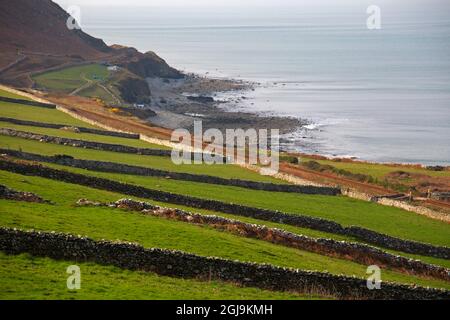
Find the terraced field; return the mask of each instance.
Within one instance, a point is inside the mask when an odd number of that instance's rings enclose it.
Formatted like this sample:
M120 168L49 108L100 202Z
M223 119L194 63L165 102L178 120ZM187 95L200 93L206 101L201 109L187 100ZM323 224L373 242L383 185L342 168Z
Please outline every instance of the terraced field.
M349 242L368 243L356 237L287 224L282 221L269 221L232 212L223 212L185 205L116 193L97 186L82 185L76 181L69 183L33 175L28 175L0 169L0 184L14 190L36 193L49 203L35 203L0 198L0 227L84 235L96 240L118 240L138 243L146 248L172 249L199 255L306 270L314 270L335 275L355 276L365 280L367 266L350 255L344 259L335 255L302 250L201 224L196 225L155 216L135 214L110 207L82 207L74 205L81 198L102 202L110 202L127 197L168 208L172 207L204 214L212 214L245 222L277 228L316 239L327 238ZM0 285L7 289L2 292L3 298L62 298L66 299L103 298L124 298L157 299L173 298L288 299L311 298L311 292L282 293L277 290L269 291L254 287L246 288L214 279L210 282L159 276L154 273L133 271L81 261L60 261L29 255L10 256L2 253L0 257ZM398 209L339 196L310 195L298 193L260 191L240 187L128 174L95 171L48 163L40 163L46 167L146 188L201 199L232 203L254 208L277 210L291 215L326 219L346 227L354 225L404 240L411 240L439 247L448 247L450 243L450 229L448 224ZM169 157L149 156L94 150L0 135L0 148L16 150L49 156L64 155L80 159L106 161L169 171L208 175L229 179L238 179L281 184L286 183L231 165L204 165L178 166L172 163ZM0 103L0 116L18 119L90 128L94 128L59 111L10 103ZM144 148L164 149L139 140L0 122L0 127L59 137ZM382 267L382 281L450 289L450 280L423 274L411 274L387 264ZM82 289L75 292L65 289L66 267L75 263L81 266L83 278ZM406 257L410 257L446 268L450 267L449 259L390 250L378 244L380 249ZM19 163L29 166L29 162L3 156L0 161ZM37 274L30 289L26 280L32 272ZM313 293L313 297L326 298L331 297L320 290ZM108 279L116 279L119 285L108 285ZM46 282L52 283L44 289Z

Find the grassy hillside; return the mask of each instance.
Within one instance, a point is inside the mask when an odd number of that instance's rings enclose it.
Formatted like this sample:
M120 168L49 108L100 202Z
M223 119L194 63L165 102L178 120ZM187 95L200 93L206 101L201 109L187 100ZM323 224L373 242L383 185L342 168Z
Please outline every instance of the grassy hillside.
M55 204L19 203L21 211L14 210L18 205L17 201L0 200L0 225L19 228L70 233L85 235L94 239L120 240L140 243L146 247L157 247L184 251L206 256L215 256L235 260L274 264L275 265L309 270L326 271L336 274L354 275L364 279L367 266L349 261L327 257L317 254L238 236L215 230L209 227L202 227L156 217L133 214L118 209L102 208L74 207L74 203L79 199L86 196L99 201L110 201L117 200L121 195L40 178L23 176L0 171L0 179L15 189L35 192ZM405 275L398 272L384 270L382 279L394 281L446 287L450 285L444 281L427 279ZM171 205L163 203L157 203L166 206Z
M221 231L206 226L196 225L150 216L146 216L104 207L76 207L75 202L81 198L104 202L115 201L126 196L114 193L58 181L0 171L0 183L16 190L34 192L52 203L40 204L0 199L0 226L61 232L85 235L95 239L119 240L136 242L148 247L175 249L206 256L214 256L235 260L274 264L279 266L321 271L365 278L367 266L350 261L317 254ZM30 257L26 255L11 257L0 253L0 285L4 288L0 298L117 298L192 299L201 298L258 299L273 298L280 299L303 298L299 295L276 293L215 282L209 283L162 277L147 273L133 272L92 264L82 264L86 289L75 293L65 290L66 268L72 262ZM184 195L235 203L253 207L264 208L328 219L347 225L356 225L401 238L448 246L450 242L450 228L448 224L398 209L339 196L324 196L269 192L171 179L96 172L57 165L43 164L51 167ZM236 166L228 165L174 165L169 158L99 151L46 143L18 138L0 136L0 147L45 155L66 154L77 158L116 162L172 171L214 175L221 177L284 183L269 177L264 177ZM20 119L88 127L92 127L59 111L7 103L0 103L0 116ZM138 140L72 132L62 130L16 125L0 122L0 126L49 135L84 140L151 148L162 148ZM383 269L382 280L444 288L450 288L449 282ZM276 227L313 237L324 237L342 240L356 240L350 238L322 232L228 214L213 212L216 214L248 222ZM404 256L408 256L449 267L450 263L446 260L400 253ZM198 210L178 205L175 207L202 213L212 213L206 210ZM174 207L173 203L155 203L165 207ZM115 289L111 288L113 281L119 282ZM59 77L74 76L63 72ZM30 278L32 273L37 274L35 279Z
M161 178L96 172L50 164L48 166L75 172L119 181L155 189L202 198L217 200L261 208L276 210L294 214L300 214L324 218L335 221L347 226L356 225L394 236L439 245L447 245L450 238L450 231L447 223L430 219L424 216L413 214L397 208L385 206L341 196L337 197L278 192L275 196L272 192L251 190L228 186L222 186L191 182L179 181ZM393 224L386 224L386 221L393 221Z
M15 99L30 100L32 100L24 96L15 94L8 91L7 91L0 89L0 96L3 97L11 98Z
M222 186L152 177L146 177L120 174L102 173L56 165L47 164L47 166L119 181L161 190L203 198L235 203L262 208L278 210L294 214L301 214L325 218L348 226L353 224L398 237L440 245L447 245L450 238L450 230L447 223L434 220L399 209L344 197L334 197L285 193L276 193L275 197L269 192L251 190L228 186ZM1 147L43 154L67 154L82 158L79 153L99 154L98 151L62 146L48 144L16 138L2 137ZM171 170L177 166L172 164L170 158L120 154L113 153L106 160L121 162L121 158L140 158L140 164L145 166ZM231 175L226 166L216 165L220 170L206 166L195 165L177 168L181 171L197 173L205 173L227 177L251 178L257 174L249 172L235 166L231 167L236 171L246 173L242 175ZM63 135L72 136L77 134L61 131ZM103 156L98 156L95 160L105 160ZM386 220L395 222L395 224L385 224ZM96 136L96 140L102 140L103 136ZM47 128L38 130L44 132Z
M27 105L22 105L15 103L9 103L0 101L0 108L1 116L4 117L12 118L30 121L34 121L48 123L65 124L69 126L79 126L91 128L95 127L86 123L76 119L58 110L54 109L31 107Z
M38 87L57 92L70 93L79 88L92 82L98 82L106 80L109 75L109 72L105 66L97 64L86 65L66 68L60 70L43 73L33 77L33 79L36 83Z
M16 150L22 150L28 152L46 155L65 154L81 159L107 161L147 167L176 172L183 172L197 174L203 174L227 178L233 178L266 182L284 183L283 181L266 176L262 176L254 172L232 165L176 165L167 157L161 157L132 154L126 154L113 152L84 149L67 146L52 144L45 144L35 141L12 137L1 136L0 143L0 147ZM155 145L147 144L150 148Z
M315 296L304 296L292 293L275 292L251 288L244 288L221 282L214 281L207 283L199 281L173 278L142 272L133 272L109 266L102 266L90 263L82 263L74 261L56 261L46 258L38 258L27 255L13 256L8 256L0 251L0 274L2 275L0 299L66 299L70 300L77 299L119 299L160 300L221 299L243 300L276 299L288 300L293 299L315 299ZM81 272L81 290L69 290L65 287L68 275L66 271L67 267L74 264L79 265Z

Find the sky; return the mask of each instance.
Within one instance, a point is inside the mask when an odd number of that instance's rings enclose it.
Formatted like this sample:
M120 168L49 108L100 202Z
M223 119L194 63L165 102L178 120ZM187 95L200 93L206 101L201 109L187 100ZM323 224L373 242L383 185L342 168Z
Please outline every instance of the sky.
M121 0L53 0L56 2L63 5L83 5L94 6L98 5L130 6L201 6L205 7L220 6L255 6L253 5L262 6L280 5L291 6L301 4L315 3L319 2L326 3L336 3L336 0L291 0L129 0L125 1ZM355 2L355 0L340 0L346 2Z
M308 6L324 6L348 5L365 3L377 5L381 5L385 3L396 4L403 6L409 6L417 4L438 5L446 4L447 9L450 0L125 0L53 0L65 8L71 5L88 6L154 6L165 7L178 6L182 7L191 6L214 7L221 6Z

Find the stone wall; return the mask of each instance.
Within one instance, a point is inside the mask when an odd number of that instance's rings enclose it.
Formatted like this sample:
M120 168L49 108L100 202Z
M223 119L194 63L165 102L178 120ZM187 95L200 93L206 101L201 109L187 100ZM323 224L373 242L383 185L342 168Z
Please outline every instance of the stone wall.
M366 280L342 276L332 275L327 273L313 272L276 267L271 265L247 263L216 258L199 256L182 252L159 249L146 249L136 244L101 241L95 241L88 238L56 233L28 232L0 227L0 249L8 254L28 253L34 256L47 257L54 259L82 262L92 262L104 265L111 265L125 269L152 272L162 275L179 277L183 278L210 279L225 281L258 288L280 291L292 291L302 293L317 293L331 295L339 298L358 299L450 299L450 292L445 290L433 289L388 283L382 283L381 290L368 290Z
M53 109L56 109L56 105L52 104L45 103L34 101L27 100L21 99L17 99L5 97L1 97L0 95L0 101L4 102L13 103L38 107Z
M450 259L450 248L400 239L355 226L345 227L333 221L297 214L291 214L270 210L245 206L213 200L204 199L161 191L105 179L50 168L40 165L35 165L9 160L3 157L0 161L0 169L26 175L38 176L51 179L114 192L126 195L196 208L204 209L248 217L307 228L337 234L352 236L369 243L391 249L408 253L423 255L446 259Z
M450 215L442 212L438 212L425 207L412 205L406 202L393 199L385 198L379 198L374 201L382 205L396 207L407 211L414 212L418 214L426 216L433 219L440 220L445 222L450 223Z
M0 135L16 137L48 143L52 143L62 145L67 145L75 147L98 150L124 153L128 153L145 155L169 157L171 156L171 151L167 150L144 148L139 148L116 144L111 144L89 141L43 135L34 133L5 128L0 128Z
M90 170L104 172L110 172L124 174L129 174L143 176L163 177L177 180L190 181L212 184L233 186L257 190L311 194L329 195L332 196L337 195L340 191L339 189L322 187L279 184L268 183L235 179L228 179L212 176L173 172L143 167L127 165L118 163L88 160L74 159L73 157L61 155L57 156L46 156L5 149L0 149L0 153L8 155L25 160L53 163Z
M4 185L0 185L0 199L4 199L18 201L30 202L41 203L48 203L48 202L37 195L33 193L29 192L22 192L10 189Z
M104 204L92 202L82 199L76 203L80 206L102 206L113 207L131 211L139 212L144 215L150 215L188 223L212 227L220 230L224 230L241 236L262 240L281 245L324 255L357 262L364 265L377 265L382 268L386 267L410 274L420 275L437 278L450 281L450 270L442 267L429 264L403 257L390 254L377 248L358 243L332 240L334 239L313 238L288 232L284 230L253 224L245 223L240 221L212 215L205 215L193 213L178 209L164 208L147 203L136 201L129 199L122 199L110 204Z
M0 117L0 121L20 125L39 127L45 128L60 129L70 127L69 125L61 124L46 123L16 119L12 118ZM119 137L131 139L138 139L140 138L139 134L130 134L112 131L101 130L76 126L74 129L81 133L87 133L108 136Z
M343 195L353 198L366 201L378 203L378 204L388 206L394 207L421 215L427 216L429 218L446 222L450 222L450 216L442 212L436 211L422 206L414 205L408 203L404 201L401 201L385 197L375 196L353 190L344 187L341 191Z

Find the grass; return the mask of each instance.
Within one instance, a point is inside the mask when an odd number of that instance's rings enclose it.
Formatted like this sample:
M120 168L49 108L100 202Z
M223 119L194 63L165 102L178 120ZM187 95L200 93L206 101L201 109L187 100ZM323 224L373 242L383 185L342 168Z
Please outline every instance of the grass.
M233 165L175 165L169 157L160 157L102 151L79 148L68 146L45 143L13 137L4 136L0 136L0 147L5 148L46 155L64 154L72 156L79 159L107 161L152 168L176 172L183 172L195 174L203 174L227 178L234 178L246 180L279 183L285 183L282 181L271 177L259 175L258 173Z
M89 80L94 82L107 80L109 72L105 66L97 64L90 64L81 66L71 67L56 71L47 72L33 77L33 79L39 87L42 87L52 91L67 93L71 92L87 83Z
M348 261L276 245L263 241L241 237L213 229L155 217L150 217L108 208L80 208L74 206L75 201L82 198L106 202L123 198L123 195L36 177L31 177L0 171L0 183L18 190L35 192L54 204L39 204L0 200L0 225L19 228L82 234L98 240L103 239L138 242L146 247L156 247L181 250L205 256L216 256L229 259L273 264L279 266L322 271L366 278L366 266ZM212 297L232 299L256 298L303 298L290 294L272 293L250 288L246 289L223 283L203 283L196 281L167 278L92 264L83 264L82 269L87 269L84 280L86 287L75 293L65 290L65 267L62 268L62 289L54 273L69 263L23 255L12 257L0 254L0 282L5 298L76 298L80 299L97 298L127 298L176 299ZM158 178L91 172L84 170L50 165L54 167L177 193L258 207L327 218L347 225L354 224L402 238L449 246L450 230L446 224L398 209L343 197L333 197L267 192ZM227 165L174 165L170 158L156 157L100 151L43 143L24 139L1 136L0 147L47 155L66 154L82 159L109 161L155 168L171 171L213 175L228 178L236 178L259 181L281 182L235 166ZM0 103L0 116L34 121L58 123L75 126L92 127L59 111L4 103ZM0 123L1 126L50 135L101 142L125 144L141 147L153 147L145 142L128 139L86 134L78 134L61 130L22 126ZM450 288L449 282L407 275L389 270L382 270L382 280L438 287ZM315 237L332 237L339 240L355 240L312 230L219 213L223 216L285 229L289 231ZM61 70L61 86L65 83L64 78L71 80L81 70ZM448 260L402 254L449 267ZM149 201L166 207L174 205ZM208 210L196 210L201 213L212 213ZM181 210L189 208L177 205ZM114 286L115 278L119 284Z
M0 96L3 97L11 98L15 99L30 100L31 100L30 98L20 95L15 94L5 90L0 89Z
M77 133L69 130L53 129L38 127L22 125L18 125L6 122L0 122L0 127L5 128L9 128L17 130L58 137L74 139L88 141L112 144L117 144L140 148L168 149L170 148L154 144L147 143L143 140L101 135L86 133Z
M78 94L82 96L89 97L93 97L98 98L105 102L107 104L113 105L117 103L113 98L109 92L105 91L101 86L97 85L94 85L82 90L78 93Z
M208 198L294 213L299 213L331 219L346 225L359 225L374 230L402 238L442 245L449 245L450 231L447 224L396 208L383 206L345 197L335 197L281 193L274 194L270 192L248 190L240 188L172 180L158 178L93 172L84 170L55 166L76 172L108 178L167 191L199 197ZM46 154L67 154L82 158L101 160L106 159L110 161L121 162L121 157L129 163L155 167L170 170L175 168L179 171L183 171L169 160L161 157L153 157L133 155L124 155L116 153L107 153L70 147L46 144L42 148L42 143L15 138L3 137L0 146L31 152ZM210 173L205 171L213 168L206 166L184 166L191 172L195 169L202 169L200 173ZM227 166L217 166L221 170L230 177ZM246 173L252 173L233 165L232 169L238 169ZM386 225L385 221L395 221ZM77 149L71 152L66 152L72 149ZM214 171L216 176L220 171ZM88 152L89 156L82 156ZM133 159L139 160L137 164Z
M162 178L97 172L57 165L49 164L48 166L82 174L105 178L150 188L207 199L212 199L255 207L282 211L293 214L300 214L328 219L338 222L346 226L355 225L391 235L396 237L440 245L450 246L450 229L447 223L435 220L396 208L341 196L304 195L304 194L278 192L275 197L273 192L252 190L229 186L212 185L185 181L179 181ZM386 221L392 221L388 225Z
M155 217L133 214L116 209L91 207L74 207L74 202L80 198L87 197L101 201L117 200L121 195L35 177L27 177L0 171L0 181L14 189L35 192L47 199L53 201L54 205L46 204L22 203L0 199L0 225L10 227L48 231L54 231L85 235L98 240L103 239L137 242L147 247L156 247L180 250L206 256L215 256L235 260L274 264L279 266L330 272L336 274L354 275L365 278L366 266L349 261L326 257L321 255L276 245L263 241L241 237L213 229ZM441 287L450 287L450 283L410 276L389 270L383 270L383 280Z
M326 165L330 165L338 169L341 169L356 173L368 175L381 180L388 174L392 172L399 171L409 172L411 173L422 174L434 177L450 177L450 171L435 171L429 170L422 168L418 168L398 167L386 164L377 164L358 162L342 162L330 160L322 160L310 159L306 157L302 157L302 161L313 160L321 164Z
M110 266L106 266L90 263L71 261L57 261L47 258L34 257L27 254L12 256L0 252L0 285L2 289L0 293L0 300L8 299L32 299L45 300L49 299L74 300L98 300L132 299L145 300L189 300L193 299L214 300L230 299L243 300L273 300L277 299L286 300L319 298L314 296L309 296L292 293L274 292L255 288L239 287L235 285L218 281L204 282L196 280L173 278L150 273L125 270ZM79 265L81 273L81 288L77 290L67 290L66 280L69 275L66 271L69 265Z
M74 118L62 112L55 109L42 108L24 105L14 103L0 102L0 116L24 120L42 122L49 123L64 124L70 126L78 126L92 128L97 128L93 126L81 121Z
M343 240L357 242L362 242L359 240L351 237L338 235L305 228L303 228L272 222L257 220L257 219L216 212L208 210L187 207L185 206L177 205L177 208L204 214L213 214L249 223L266 225L267 227L280 228L295 233L315 238L330 238L341 241ZM394 254L406 256L421 260L426 262L444 266L446 267L450 267L450 263L448 260L416 255L410 255L403 253L392 251ZM88 197L92 200L101 200L90 198L90 195L80 194L78 198ZM146 201L155 203L164 206L172 206L174 205L155 202L147 200ZM26 185L18 185L17 188L26 187L31 187ZM117 200L120 196L116 197L111 200ZM41 192L41 190L33 190L35 192ZM48 195L51 196L51 191Z
M280 183L284 182L270 177L262 176L254 172L232 165L176 165L168 158L116 153L92 150L48 144L44 147L39 142L16 138L1 136L0 141L1 147L49 155L60 154L64 154L71 155L77 158L104 161L109 161L154 168L171 171L211 175L226 178L239 178L239 179ZM62 124L70 126L78 126L90 128L96 128L57 110L26 106L18 104L0 102L0 116L31 121ZM116 143L141 147L165 149L166 147L158 145L154 145L143 141L130 139L94 135L90 134L78 134L62 130L41 128L36 127L15 125L7 123L0 123L1 127L13 128L20 130L44 134L77 139L83 139L108 143Z

